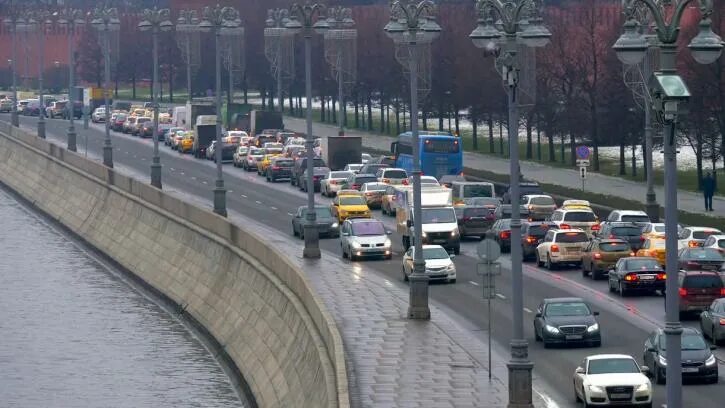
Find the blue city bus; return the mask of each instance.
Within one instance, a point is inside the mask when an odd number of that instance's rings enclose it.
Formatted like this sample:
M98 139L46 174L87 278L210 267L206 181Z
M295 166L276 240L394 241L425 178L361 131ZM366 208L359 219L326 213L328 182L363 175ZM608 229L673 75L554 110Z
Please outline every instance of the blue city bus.
M438 179L445 175L458 175L463 173L463 148L459 137L454 136L447 132L421 131L419 136L421 163L421 170L424 175L432 176ZM404 169L410 173L413 167L412 132L406 132L399 135L397 141L391 144L391 151L395 158L395 166Z

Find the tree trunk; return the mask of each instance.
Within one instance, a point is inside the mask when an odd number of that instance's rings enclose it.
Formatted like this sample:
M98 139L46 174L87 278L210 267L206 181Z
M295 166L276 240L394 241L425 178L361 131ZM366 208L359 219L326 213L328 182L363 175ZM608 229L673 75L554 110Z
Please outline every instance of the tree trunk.
M354 103L355 123L355 127L356 129L359 128L360 124L359 111L359 104L357 96L355 99L354 97Z
M131 76L132 84L132 99L134 99L134 101L137 97L136 92L136 78L135 69L132 73L132 78Z
M626 171L625 146L623 139L620 143L619 165L619 175L621 176L626 175Z
M494 129L493 119L491 113L489 113L487 119L487 124L489 136L489 153L495 153Z
M294 99L292 95L291 94L288 96L289 108L289 115L293 116L294 114Z
M479 150L478 149L478 120L476 116L471 114L470 119L471 117L472 129L472 149L475 151Z
M529 115L529 117L526 122L526 159L531 160L533 157L533 147L532 145L533 141L531 117Z
M444 122L443 111L444 109L442 105L439 105L438 110L438 122L439 131L443 131L444 129Z
M427 123L428 113L426 108L424 107L421 112L422 116L422 129L426 131L428 130Z
M391 105L390 107L390 102L389 100L385 107L386 123L386 134L390 134L391 130L390 117L390 111Z
M460 136L460 121L459 110L456 106L454 114L455 132L457 136Z
M570 133L570 162L571 166L575 166L576 162L576 154L575 152L576 148L575 143L576 145L576 138L573 133Z
M367 95L367 108L368 112L367 123L367 128L368 132L373 130L372 113L372 100L371 95L369 92Z
M403 103L402 110L403 127L404 131L407 131L407 123L406 112L406 108L405 103Z
M647 176L647 167L648 169L647 162L647 158L645 153L646 151L646 146L643 137L643 142L641 146L643 161L643 178L646 182Z
M554 136L553 132L549 126L546 130L546 136L548 140L548 149L549 161L552 162L556 162L555 147Z
M334 94L331 98L331 108L332 122L336 124L338 123L338 111L337 107L338 103L337 98Z
M637 177L637 168L636 151L636 147L637 147L636 143L632 143L632 153L631 157L632 169L632 175L633 177Z
M325 123L326 119L326 100L324 96L322 96L320 97L321 107L321 114L320 119L322 123Z
M384 93L381 92L380 97L380 132L381 134L385 134L385 126L386 120L385 116L386 110L386 104L385 97Z
M562 133L561 138L560 153L561 159L561 163L564 164L566 163L565 151L566 141L566 135Z
M592 114L591 123L591 127L593 147L593 171L597 172L600 171L599 152L598 127L598 115L597 108L596 104L592 104L592 108L591 110Z
M266 108L266 92L265 88L262 87L260 90L260 94L262 106L262 110L265 110Z
M702 133L698 130L696 130L696 144L695 148L696 160L696 164L698 183L698 190L701 191L703 190L702 182L703 180L703 149L702 147L703 143Z
M363 102L359 103L361 104L361 117L360 128L363 129L365 128L366 124L366 109L365 104L363 99Z
M396 124L396 135L398 135L401 133L400 112L400 103L398 98L396 96L394 111L395 118Z
M537 160L540 161L542 160L542 156L541 137L541 129L539 125L538 116L537 114Z
M505 156L504 148L503 131L503 120L499 121L499 138L500 154L501 156Z

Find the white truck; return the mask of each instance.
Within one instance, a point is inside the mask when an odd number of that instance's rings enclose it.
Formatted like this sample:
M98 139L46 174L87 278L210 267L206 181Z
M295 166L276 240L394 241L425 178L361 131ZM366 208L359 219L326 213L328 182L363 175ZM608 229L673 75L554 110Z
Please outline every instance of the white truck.
M422 217L421 221L422 233L422 244L437 244L456 254L460 254L460 237L455 210L452 204L452 191L445 187L422 187L421 196ZM397 201L396 220L397 232L401 234L403 247L407 250L415 241L414 226L417 221L413 215L413 189L396 189L395 201Z

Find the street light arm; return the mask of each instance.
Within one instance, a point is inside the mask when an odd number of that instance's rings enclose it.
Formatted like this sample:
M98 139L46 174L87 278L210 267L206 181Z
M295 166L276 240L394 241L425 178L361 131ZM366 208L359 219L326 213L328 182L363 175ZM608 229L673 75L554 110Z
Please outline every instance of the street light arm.
M290 8L290 15L295 16L301 18L303 26L306 28L311 28L313 24L313 19L316 14L320 18L324 18L325 12L327 11L327 7L323 4L318 3L312 4L307 3L303 5L294 2Z
M518 24L525 8L529 4L529 0L509 0L505 1L497 0L478 0L476 3L476 8L481 17L485 17L488 11L495 11L501 19L503 26L503 31L507 34L516 34L518 30Z
M679 30L680 22L684 14L684 12L693 0L683 0L678 2L675 7L672 17L668 23L662 10L659 6L657 0L622 0L624 14L626 19L635 19L636 11L636 3L644 4L649 10L656 25L659 39L663 44L672 44L676 42L679 34ZM698 0L699 4L699 8L703 18L707 18L713 13L713 4L712 0Z
M426 18L431 17L436 13L436 5L430 0L424 0L417 3L408 2L404 0L396 0L391 3L391 14L396 17L405 17L407 25L409 29L418 29L421 16Z

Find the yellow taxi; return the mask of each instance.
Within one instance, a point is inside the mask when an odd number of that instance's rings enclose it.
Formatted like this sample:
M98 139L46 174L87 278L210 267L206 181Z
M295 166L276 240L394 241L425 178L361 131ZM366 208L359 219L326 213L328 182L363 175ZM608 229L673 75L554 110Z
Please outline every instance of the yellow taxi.
M257 163L257 171L259 175L265 175L268 167L270 166L273 158L279 156L279 154L267 154L263 156L262 160Z
M194 140L194 136L192 132L185 132L178 146L178 150L180 153L184 153L191 152L193 145Z
M641 248L636 252L636 256L647 257L652 257L656 259L661 265L665 266L665 240L663 235L654 237L645 239L645 240Z
M134 108L136 109L132 109L131 112L130 116L139 117L144 117L146 113L146 110L143 108Z
M337 218L338 222L340 223L349 218L371 218L372 216L371 212L364 197L360 195L342 195L338 194L333 200L331 207L332 215Z

